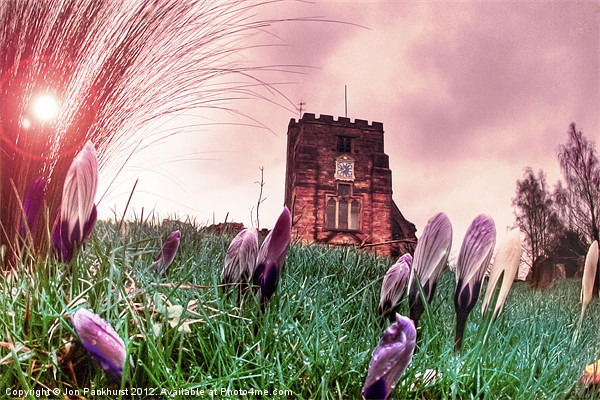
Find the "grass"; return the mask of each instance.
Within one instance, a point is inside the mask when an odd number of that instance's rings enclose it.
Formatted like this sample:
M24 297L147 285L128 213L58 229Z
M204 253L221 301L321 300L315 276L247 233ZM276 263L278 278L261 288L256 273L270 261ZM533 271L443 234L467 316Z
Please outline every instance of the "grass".
M51 257L27 258L16 271L0 277L0 308L2 315L0 329L0 398L186 398L187 393L199 398L263 398L358 399L372 353L382 333L381 322L376 314L382 277L392 261L349 249L334 250L316 246L291 246L279 289L261 316L257 299L249 294L239 306L235 292L224 294L218 287L223 258L232 236L203 233L190 224L146 222L128 224L120 231L115 223L100 222L86 249L78 254L70 265L59 264ZM462 354L454 354L454 275L449 271L443 274L432 304L420 320L418 345L412 362L396 387L393 399L525 399L600 398L596 390L586 390L577 383L584 366L600 357L598 301L590 305L578 342L571 344L580 311L579 298L580 280L561 280L544 292L533 291L524 283L515 283L500 318L492 325L486 343L481 343L484 329L478 304L469 317ZM78 343L68 315L81 306L89 307L114 326L127 345L128 361L121 386L114 385L95 362L90 361ZM164 238L175 228L182 232L181 248L165 279L157 278L149 269ZM429 369L437 372L433 382L418 376ZM122 396L104 393L100 389L121 391ZM407 316L406 298L398 311ZM58 388L60 396L41 392Z

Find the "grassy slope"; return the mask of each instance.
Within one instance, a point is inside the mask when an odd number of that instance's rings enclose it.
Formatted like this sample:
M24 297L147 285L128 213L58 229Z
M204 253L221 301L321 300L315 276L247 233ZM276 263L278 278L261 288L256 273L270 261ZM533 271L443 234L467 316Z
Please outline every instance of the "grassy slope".
M216 390L220 399L222 389L292 390L275 398L359 398L372 351L382 333L376 313L381 280L391 261L348 250L329 250L315 246L291 248L279 290L263 316L259 314L257 301L248 295L240 309L236 295L225 296L213 287L218 284L225 251L231 238L200 234L187 225L130 224L126 239L110 224L100 224L90 244L70 267L59 265L50 258L39 260L34 268L23 268L15 274L0 278L1 341L6 343L0 349L0 398L10 389L58 388L62 390L112 387L101 369L87 358L74 337L68 314L83 304L106 319L125 340L133 368L124 374L131 377L121 388L153 388L169 390L193 389ZM449 271L443 275L430 310L421 320L418 347L412 362L396 389L394 398L529 398L597 398L596 392L584 392L576 383L584 366L600 356L598 302L591 304L578 344L570 344L579 313L579 281L563 280L544 293L531 291L525 284L516 284L498 321L492 327L488 341L481 346L479 305L470 316L462 356L453 355L454 314L453 301L454 277ZM154 277L149 268L161 242L174 228L182 230L182 242L178 255L165 280ZM414 377L430 368L440 372L435 382L428 384ZM165 307L179 305L188 310L177 320L175 306L169 315ZM208 286L200 288L173 288L179 283ZM184 321L192 333L180 333ZM405 300L399 312L408 314Z

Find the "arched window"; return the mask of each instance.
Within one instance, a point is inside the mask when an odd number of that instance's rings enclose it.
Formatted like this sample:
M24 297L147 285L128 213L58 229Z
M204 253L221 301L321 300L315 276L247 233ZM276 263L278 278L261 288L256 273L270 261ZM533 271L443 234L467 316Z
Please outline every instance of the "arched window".
M335 199L333 198L329 198L327 202L326 209L326 218L325 227L329 229L335 229L336 227L336 217L337 203Z
M337 187L337 191L336 195L331 195L326 197L325 217L325 221L324 225L325 229L334 230L360 230L360 215L361 207L360 198L352 196L352 185L339 183Z
M350 217L350 224L349 229L354 230L358 230L359 228L359 220L360 204L358 200L354 200L351 202Z
M348 200L344 198L343 198L339 200L338 207L339 207L338 212L338 229L348 229Z

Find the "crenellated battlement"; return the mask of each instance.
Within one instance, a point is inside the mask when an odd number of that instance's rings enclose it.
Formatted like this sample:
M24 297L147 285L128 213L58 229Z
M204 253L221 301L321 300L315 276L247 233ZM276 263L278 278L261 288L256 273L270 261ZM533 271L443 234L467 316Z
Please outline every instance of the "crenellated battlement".
M383 131L383 123L373 121L370 125L368 121L360 119L355 119L353 123L348 117L339 117L336 121L332 115L327 115L321 114L318 118L312 113L304 113L301 119L297 120L293 118L290 120L289 127L292 128L296 126L301 122L304 122L322 124L361 129L367 129Z

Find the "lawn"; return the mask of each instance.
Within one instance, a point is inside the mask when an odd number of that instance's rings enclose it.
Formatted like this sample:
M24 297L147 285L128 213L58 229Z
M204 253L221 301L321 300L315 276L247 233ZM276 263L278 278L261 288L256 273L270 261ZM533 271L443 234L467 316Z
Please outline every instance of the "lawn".
M0 333L0 398L187 398L287 398L318 399L359 398L372 352L385 328L376 312L382 278L393 261L352 250L292 244L278 290L262 316L258 300L249 293L240 304L234 289L224 293L218 286L225 252L233 235L202 232L192 224L148 220L119 227L115 222L100 222L86 248L68 265L60 264L51 256L25 257L17 269L0 277L0 309L3 315ZM454 354L454 274L450 271L444 272L431 305L420 321L417 346L413 360L400 380L392 399L494 399L501 398L534 399L600 398L596 390L588 390L577 383L584 367L600 357L600 305L592 301L577 343L572 342L579 315L580 279L559 280L544 292L533 291L524 283L515 283L500 318L491 326L486 342L479 302L469 317L462 354ZM129 353L121 386L112 383L98 364L90 360L79 343L70 322L70 314L80 306L88 307L110 323L124 340ZM183 235L176 259L163 280L149 269L167 235L177 228ZM398 311L408 316L406 298Z

